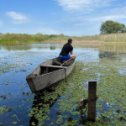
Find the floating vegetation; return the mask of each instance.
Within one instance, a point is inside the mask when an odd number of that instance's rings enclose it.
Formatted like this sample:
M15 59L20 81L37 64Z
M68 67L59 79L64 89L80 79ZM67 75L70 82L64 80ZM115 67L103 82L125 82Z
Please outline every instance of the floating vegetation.
M126 94L125 96L126 87L125 85L126 79L124 76L120 76L118 72L118 66L122 66L125 64L120 64L119 62L115 62L113 66L111 60L106 61L105 63L103 59L100 63L84 63L86 64L77 63L72 75L71 75L67 78L67 82L63 81L58 84L54 89L53 92L49 92L45 91L43 97L42 95L43 100L39 100L39 107L33 107L31 112L29 116L34 117L35 120L38 120L38 125L50 125L54 126L61 125L65 126L70 125L70 126L79 125L84 125L84 123L89 125L92 126L95 124L98 126L104 125L108 125L112 126L116 124L116 123L120 126L122 126L125 122L126 124L126 100L125 102ZM95 123L91 123L84 119L87 116L87 112L85 112L85 117L83 115L82 119L80 113L77 108L79 103L82 98L87 98L87 92L86 88L83 83L93 79L94 81L94 79L98 80L98 86L97 94L99 98L97 102L97 118ZM87 69L85 68L90 68L90 70L84 70L82 69ZM51 119L52 115L56 118Z
M51 50L55 50L56 48L56 46L55 45L51 45L50 48Z
M100 58L106 58L104 57L110 58L114 58L115 57L115 53L106 51L101 51L99 55Z
M12 110L8 107L6 106L0 106L0 114L3 114L10 111Z
M5 100L6 100L7 96L5 95L0 95L0 99Z
M22 92L22 95L26 96L30 96L32 94L29 92Z

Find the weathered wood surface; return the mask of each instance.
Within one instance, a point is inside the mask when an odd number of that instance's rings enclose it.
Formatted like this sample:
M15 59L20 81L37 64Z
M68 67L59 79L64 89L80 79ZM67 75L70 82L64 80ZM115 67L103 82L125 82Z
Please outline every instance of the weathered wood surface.
M49 61L42 63L30 74L26 77L26 79L32 92L36 92L45 88L63 79L69 75L72 71L74 67L74 62L69 66L60 66L52 65L52 60L49 60ZM46 67L45 68L47 67L47 69L41 74L42 71L41 70L42 67ZM48 69L52 68L50 69L56 69L56 70L49 72L48 73Z
M95 121L96 119L96 98L97 100L96 92L97 82L95 81L89 81L88 86L88 121Z

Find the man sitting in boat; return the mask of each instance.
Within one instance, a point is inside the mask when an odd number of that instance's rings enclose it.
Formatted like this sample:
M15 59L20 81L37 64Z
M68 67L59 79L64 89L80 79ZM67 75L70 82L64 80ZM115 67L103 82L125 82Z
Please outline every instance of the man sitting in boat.
M63 47L60 53L59 58L62 63L66 63L67 62L75 59L76 57L73 53L72 39L68 39L68 41Z

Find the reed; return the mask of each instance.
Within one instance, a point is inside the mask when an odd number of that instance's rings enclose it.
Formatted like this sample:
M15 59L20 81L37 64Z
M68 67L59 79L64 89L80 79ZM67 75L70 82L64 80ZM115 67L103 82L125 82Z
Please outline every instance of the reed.
M100 40L106 42L126 42L126 33L117 33L115 34L110 34L100 35L98 36L98 40Z
M76 45L85 44L83 43L87 44L86 43L90 44L90 43L94 45L98 44L98 45L105 42L106 43L117 42L121 44L122 43L126 43L126 33L107 34L102 35L86 36L79 36L81 37L73 36L66 36L62 34L58 35L47 35L39 33L37 34L12 34L8 33L6 34L0 34L0 44L9 44L13 45L18 44L26 44L32 42L30 43L41 42L58 43L62 43L66 42L69 37L73 38L73 41L74 39Z
M11 45L15 44L13 45L18 44L26 44L32 42L32 43L35 42L51 42L55 41L56 42L60 42L67 39L68 37L61 34L62 35L46 35L38 33L39 34L30 34L32 35L28 34L12 34L8 33L6 34L0 34L0 44L7 44Z

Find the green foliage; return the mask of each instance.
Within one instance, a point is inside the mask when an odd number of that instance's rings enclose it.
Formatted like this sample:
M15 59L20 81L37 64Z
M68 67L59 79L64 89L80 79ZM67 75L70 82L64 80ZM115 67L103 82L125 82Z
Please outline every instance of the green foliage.
M3 114L10 111L11 109L9 107L5 106L0 106L0 114Z
M67 36L62 35L64 34L58 35L52 35L54 34L50 35L47 35L39 33L30 35L31 34L15 34L7 33L5 34L0 34L0 44L7 44L11 45L16 44L26 44L30 42L48 42L46 41L50 42L54 40L56 41L60 41L65 39L66 41L67 37Z
M120 32L121 33L126 32L126 28L125 25L120 23L109 20L107 21L103 23L102 23L100 31L101 31L101 34L105 34L116 33Z

